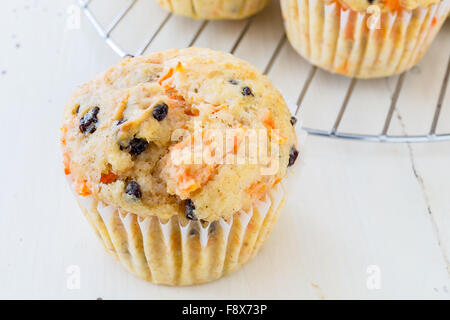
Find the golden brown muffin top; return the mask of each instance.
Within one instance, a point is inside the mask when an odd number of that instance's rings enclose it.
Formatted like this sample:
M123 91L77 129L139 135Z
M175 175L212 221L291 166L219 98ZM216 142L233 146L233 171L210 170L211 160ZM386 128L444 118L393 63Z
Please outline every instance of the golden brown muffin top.
M370 6L375 5L379 7L383 11L394 11L402 9L408 9L410 10L418 8L423 8L433 4L441 2L443 0L337 0L345 7L347 7L356 11L364 11ZM337 1L333 0L327 0L331 3Z
M65 108L62 130L62 141L66 174L75 182L77 192L83 196L91 195L107 204L141 216L157 216L164 219L176 215L211 221L229 217L239 210L249 208L254 201L262 197L285 176L288 165L298 156L296 136L291 121L291 115L279 91L275 89L270 80L249 64L228 54L205 49L190 48L155 53L137 58L127 58L94 79L78 87ZM253 151L256 140L258 152ZM268 149L274 152L258 153Z

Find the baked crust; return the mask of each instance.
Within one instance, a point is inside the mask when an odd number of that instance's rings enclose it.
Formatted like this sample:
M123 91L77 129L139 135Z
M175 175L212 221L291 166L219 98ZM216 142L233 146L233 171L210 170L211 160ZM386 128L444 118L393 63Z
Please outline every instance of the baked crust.
M78 87L65 108L62 130L62 140L66 174L70 174L80 195L92 195L107 204L143 217L152 216L167 219L175 215L186 216L187 201L191 201L196 212L192 218L212 221L230 217L239 210L249 208L254 201L262 197L285 176L288 163L297 142L294 130L290 122L291 115L281 95L268 78L246 62L240 60L231 55L206 49L190 48L181 50L171 50L134 58L128 58L90 81ZM241 135L251 130L266 130L268 143L276 143L280 153L265 162L239 164L224 162L179 164L175 161L183 152L192 150L189 143L199 131L206 148L215 153L217 148L212 142L215 131L232 129L237 133L232 150L225 149L224 156L241 146ZM263 169L272 168L275 161L278 168L267 174ZM181 130L181 136L174 137Z

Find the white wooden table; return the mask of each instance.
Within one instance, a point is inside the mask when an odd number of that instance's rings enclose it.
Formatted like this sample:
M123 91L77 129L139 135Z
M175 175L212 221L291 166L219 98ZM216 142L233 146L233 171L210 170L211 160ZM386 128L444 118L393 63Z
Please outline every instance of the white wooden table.
M90 23L82 15L80 28L73 29L66 11L75 2L68 0L3 0L0 15L0 97L0 134L2 141L0 164L0 298L17 298L112 299L116 298L159 299L283 299L388 298L450 298L450 142L411 144L366 143L309 136L301 153L302 165L290 187L291 196L268 244L253 261L237 273L213 283L195 287L177 288L154 285L135 278L106 254L79 210L65 182L61 162L59 135L62 108L74 87L120 60L99 37ZM394 134L426 132L434 113L433 103L437 101L450 52L450 25L448 21L428 54L413 71L406 75L390 129ZM342 119L341 129L378 133L398 77L393 78L357 82L348 105L351 112ZM350 80L318 70L301 103L306 126L326 129L334 120L347 90ZM254 19L234 53L264 70L283 32L278 5L274 4ZM269 73L288 101L296 102L311 68L285 41ZM114 37L127 48L139 49L148 32L158 27L166 15L152 0L141 0L138 8L126 16L130 23L139 19L145 22L140 29L114 29ZM154 50L187 46L195 37L203 22L178 17L170 19L148 48ZM208 23L196 39L195 45L227 51L231 50L246 21ZM437 130L448 130L450 126L450 88L448 88ZM97 8L105 15L97 17L103 22L110 21L126 0L108 0L109 9ZM76 288L71 281L79 269L80 287Z

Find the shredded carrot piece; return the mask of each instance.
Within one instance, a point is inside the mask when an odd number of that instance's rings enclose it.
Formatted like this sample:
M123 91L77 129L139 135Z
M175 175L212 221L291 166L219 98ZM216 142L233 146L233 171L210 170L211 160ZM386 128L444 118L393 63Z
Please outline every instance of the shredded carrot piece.
M78 182L76 186L76 192L80 195L84 197L90 195L91 193L90 189L87 184L87 182L85 179L84 181Z
M214 169L212 166L204 166L200 168L181 167L175 172L175 176L172 176L176 179L177 189L180 196L184 197L188 197L190 193L198 189L203 185L207 183L211 177L213 173Z
M66 167L65 166L64 171L65 175L69 175L71 173L70 168Z
M105 184L109 184L116 181L118 177L117 175L111 172L110 172L106 174L102 174L100 181L101 183Z
M185 101L184 97L180 95L171 95L170 94L169 99L174 100L181 101Z
M184 70L182 65L181 62L178 62L176 67L175 69L171 67L167 73L162 77L160 79L158 82L159 85L162 85L163 82L168 79L172 77L175 71L176 72L181 72Z
M274 186L278 185L282 180L283 179L279 178L277 179L276 179L273 185Z
M288 140L287 137L285 137L274 131L275 127L275 123L273 115L274 114L270 111L268 111L264 116L262 121L263 121L264 126L269 130L272 136L277 142L279 144L285 143Z
M172 68L169 69L169 70L164 76L159 79L158 84L161 85L162 85L163 82L171 77L172 77L173 73L174 73L174 69Z
M431 27L433 27L437 24L437 20L436 16L434 17L433 17L431 25Z
M182 72L184 69L180 61L179 63L178 61L175 71L180 72Z
M201 113L200 112L197 108L189 108L191 109L186 109L184 113L187 115L192 116L197 116Z
M271 111L268 111L264 117L263 120L263 124L268 128L274 129L275 127L273 115Z
M186 175L187 176L180 176L177 181L178 186L181 191L188 194L200 188L200 185L197 184L194 178L190 177Z
M227 108L227 106L223 105L219 106L218 106L213 109L212 114L214 114L218 112Z
M63 155L63 157L64 171L65 175L69 175L71 173L70 166L70 158L67 152L66 151Z
M63 126L64 127L61 127L62 136L61 138L61 142L64 147L66 144L66 139L67 127Z
M247 194L251 195L253 199L260 199L265 193L267 189L267 184L263 182L257 182L245 190Z

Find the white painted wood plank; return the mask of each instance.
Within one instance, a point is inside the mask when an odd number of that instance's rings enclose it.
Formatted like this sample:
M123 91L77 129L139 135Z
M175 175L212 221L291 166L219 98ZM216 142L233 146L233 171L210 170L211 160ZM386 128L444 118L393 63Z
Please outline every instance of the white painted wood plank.
M339 129L340 132L351 132L377 135L381 134L389 108L391 104L391 98L394 92L397 83L398 77L389 77L389 78L366 80L358 80L352 93Z
M445 292L435 293L434 287L448 286L448 275L428 216L425 202L411 168L411 163L405 145L360 143L309 136L303 155L305 162L297 185L289 188L296 195L289 198L286 214L279 219L285 233L296 233L297 251L303 262L303 269L310 281L318 286L322 295L328 298L410 298L415 296L446 298ZM366 270L369 265L380 266L382 280L380 290L368 290L366 283L368 276ZM415 268L414 276L408 272ZM294 252L290 259L296 259Z
M172 16L170 19L161 31L156 37L146 51L147 52L168 50L169 49L176 48L181 49L189 46L195 35L201 26L203 22L198 20L191 19L186 17Z
M240 58L247 60L262 71L264 70L284 33L281 14L280 6L278 1L273 1L269 6L259 14L253 17L251 25L236 50L235 55Z
M249 20L239 20L237 21L210 21L204 31L200 35L195 44L195 46L200 47L210 48L216 50L227 52L231 51L239 36L243 31L245 27Z
M123 9L129 6L133 1L131 0L113 0L115 1L107 0L91 0L88 6L91 11L95 13L95 17L98 21L101 26L106 29L110 26L112 21L121 13Z
M450 134L450 80L447 84L446 88L446 92L442 103L442 107L441 112L438 123L437 124L436 132L442 134ZM443 32L447 32L450 37L450 21L447 21L447 22L444 26ZM450 53L447 59L448 63L450 63Z
M0 128L0 135L14 139L4 139L3 147L10 156L0 157L0 166L8 169L0 172L2 200L0 204L0 286L0 298L123 298L156 299L363 298L449 298L449 278L443 253L448 255L449 235L448 205L450 145L446 143L413 145L411 154L407 145L357 143L309 136L301 155L305 163L287 188L292 194L270 240L259 255L239 272L211 284L185 288L173 288L149 284L130 275L112 258L106 254L76 204L63 177L58 137L62 108L76 85L91 78L120 59L102 42L84 17L80 30L65 30L64 12L71 1L42 0L25 9L29 2L24 0L6 2L0 14L0 22L8 37L0 45L6 59L0 61L0 90L4 103L0 104L0 114L3 119L20 119L20 121L6 121ZM285 45L270 74L288 98L297 98L296 84L289 81L291 74L304 79L308 65ZM368 291L366 268L370 264L381 266L381 290ZM68 290L66 268L72 265L80 266L82 287L78 290ZM208 34L209 25L199 40L215 44L219 48L230 48L233 43L232 35L213 40ZM262 70L270 57L261 54L255 60ZM330 86L326 91L330 95L341 82L322 80ZM319 81L315 92L318 102L333 101L319 95ZM413 163L425 186L421 185L412 168ZM435 222L430 219L427 206L431 208ZM283 72L277 69L290 66L292 70ZM36 25L44 36L36 37ZM237 22L236 32L243 26L243 22ZM316 80L327 76L318 72ZM241 49L246 55L252 52L248 49ZM448 107L448 93L443 104ZM436 238L436 225L440 239Z
M316 73L304 98L301 107L304 119L304 126L308 128L313 128L328 131L332 129L344 100L349 86L351 82L351 79L339 75L331 74L321 69L317 69Z
M123 19L116 29L111 33L111 37L124 48L126 52L133 54L143 47L147 41L158 29L161 24L167 16L168 12L161 8L156 1L147 1L139 0L130 11ZM139 27L136 27L136 22L139 21Z
M440 115L437 125L436 133L441 134L450 134L450 82L449 80L444 98Z
M268 75L272 80L274 85L280 90L288 104L292 114L294 114L297 108L297 100L311 69L311 65L310 65L294 51L288 41L286 40Z
M0 227L1 231L0 258L0 296L9 298L58 296L60 288L66 288L64 282L66 263L71 260L73 250L65 240L69 238L67 230L71 231L71 236L79 243L83 233L74 232L77 223L70 225L72 216L64 216L73 201L65 193L64 178L60 175L59 126L62 108L74 86L104 68L117 59L104 44L98 43L98 38L85 39L82 31L93 29L86 21L82 21L81 30L67 30L65 24L65 11L70 2L41 1L32 5L27 1L12 1L5 5L0 18L9 26L7 30L15 35L0 44L2 51L9 57L7 65L2 66L6 72L0 79L2 96L9 97L10 101L1 104L0 111L2 116L9 114L11 118L22 119L14 126L12 121L0 129L2 135L15 133L16 138L4 145L15 156L2 158L1 164L11 168L2 173L2 181L11 181L6 184L2 183L0 187L2 193ZM93 52L102 57L87 67L77 68L78 64L88 61ZM24 84L30 79L34 84L29 86ZM25 70L33 70L30 74Z
M404 85L397 104L397 116L391 128L390 133L395 134L419 134L423 135L429 132L437 103L442 83L450 54L450 24L447 23L438 35L423 59L410 71L406 75ZM450 131L450 124L447 124L448 131Z
M450 207L450 203L447 190L450 190L450 171L447 166L450 160L450 142L442 142L444 143L420 144L415 144L411 146L411 153L414 160L415 170L417 175L416 179L420 185L423 197L426 201L428 208L429 218L435 229L435 234L440 246L442 254L447 265L447 269L450 278Z
M294 114L297 109L297 100L308 76L309 71L311 70L311 66L294 51L289 43L287 38L279 54L272 66L268 75L272 80L273 84L278 88L287 102L292 114Z

